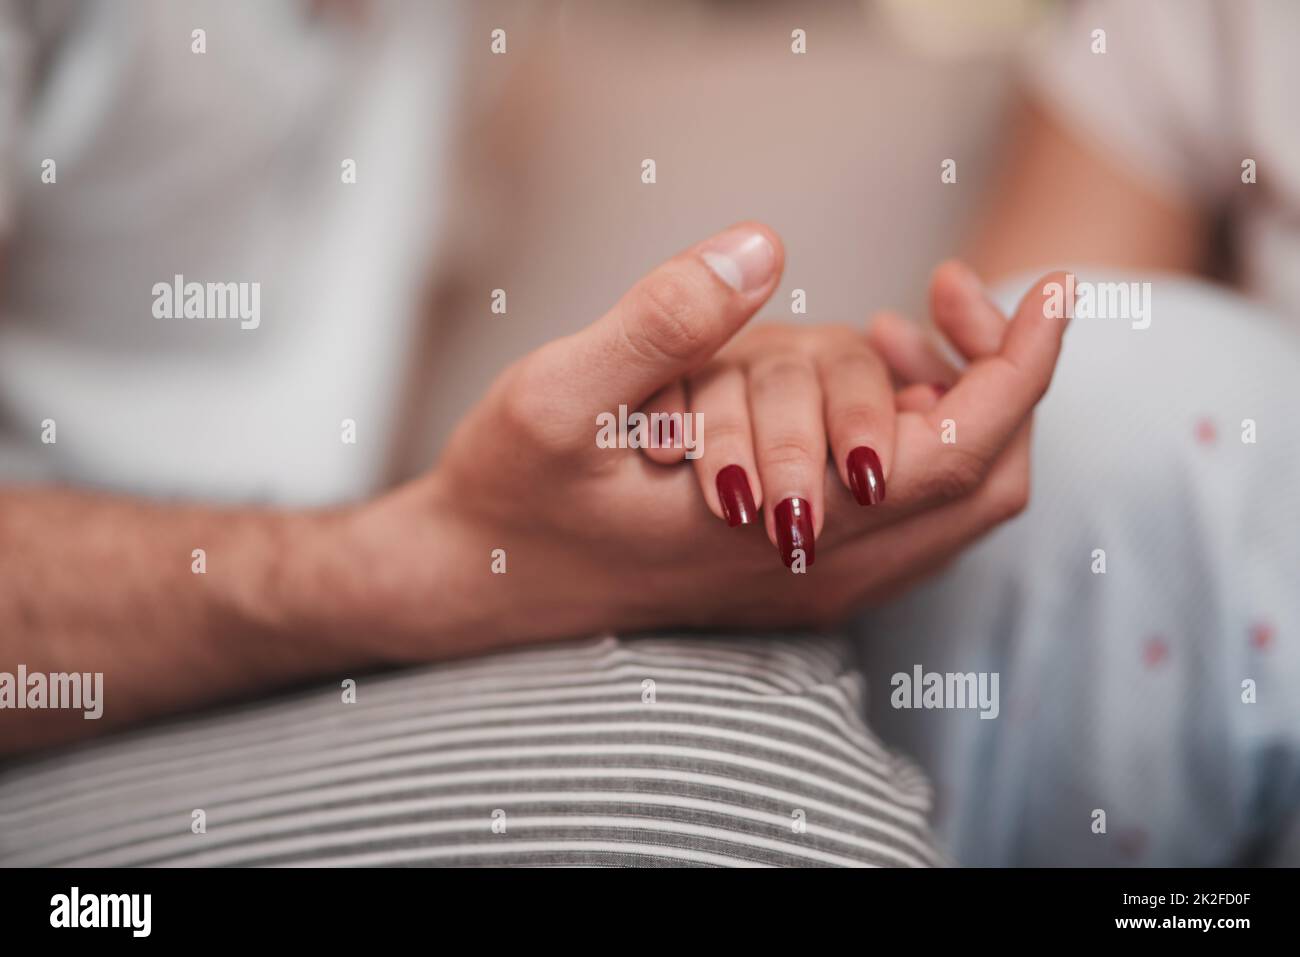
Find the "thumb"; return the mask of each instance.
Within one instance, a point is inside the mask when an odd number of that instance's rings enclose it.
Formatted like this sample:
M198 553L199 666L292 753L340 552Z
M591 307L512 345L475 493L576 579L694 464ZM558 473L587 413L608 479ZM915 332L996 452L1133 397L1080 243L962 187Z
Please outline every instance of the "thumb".
M747 322L777 287L783 264L783 246L774 232L761 224L746 222L732 227L680 253L640 280L609 312L581 332L552 342L535 357L541 367L535 370L547 387L568 394L578 407L595 415L626 403L633 410L662 387L703 365Z

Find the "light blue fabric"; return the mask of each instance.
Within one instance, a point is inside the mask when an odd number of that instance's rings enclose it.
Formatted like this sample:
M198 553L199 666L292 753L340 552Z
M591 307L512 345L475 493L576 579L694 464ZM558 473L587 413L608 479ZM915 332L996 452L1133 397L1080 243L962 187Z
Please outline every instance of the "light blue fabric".
M1026 513L970 550L943 576L859 622L857 632L870 691L870 721L884 738L916 755L935 780L939 833L959 862L974 865L1218 865L1249 862L1300 863L1300 340L1295 323L1262 315L1236 297L1184 280L1154 279L1151 328L1139 331L1122 319L1074 319L1056 379L1035 421L1032 501ZM973 710L894 710L890 676L921 664L926 671L1000 673L1000 715L985 721ZM1257 443L1242 443L1243 419L1256 421ZM1093 574L1093 549L1105 549L1106 574ZM1243 703L1243 680L1256 682L1257 703ZM1106 812L1106 834L1092 831L1096 809Z

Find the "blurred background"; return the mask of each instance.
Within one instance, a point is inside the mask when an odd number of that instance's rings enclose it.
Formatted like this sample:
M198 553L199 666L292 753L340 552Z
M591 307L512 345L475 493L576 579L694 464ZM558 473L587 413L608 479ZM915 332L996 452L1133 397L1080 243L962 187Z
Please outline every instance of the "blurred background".
M474 3L455 181L432 312L435 348L428 349L418 416L429 422L427 445L411 451L423 462L504 360L584 325L610 305L632 281L665 256L741 218L772 224L787 243L786 276L765 313L789 320L792 289L806 290L808 320L864 322L875 309L890 307L921 314L929 270L961 247L986 196L1011 100L1020 43L1059 8L1056 3L838 0L810 4L771 0L673 0L669 2L525 2ZM508 290L508 316L490 315L489 292L496 287ZM492 56L487 38L495 27L507 31L508 55ZM940 183L941 163L958 160L957 184ZM792 30L805 30L808 54L792 54ZM655 160L657 182L641 183L641 163Z
M1288 265L1300 246L1300 170L1278 161L1247 200L1236 169L1244 151L1279 159L1300 148L1284 116L1289 57L1284 41L1293 13L1262 0L1240 7L1196 0L1174 30L1166 4L1029 0L646 0L493 0L412 4L365 0L284 0L280 2L0 0L0 477L66 481L150 494L313 504L358 498L427 466L455 423L507 361L592 321L656 262L739 219L763 219L785 238L788 268L766 314L790 319L791 291L804 290L808 321L862 322L883 307L923 318L927 274L944 257L964 251L987 277L1069 262L1233 274L1224 209L1254 210L1257 289L1275 303L1300 304L1300 279ZM254 331L154 317L147 290L180 274L193 281L258 281L266 320ZM1043 108L1038 140L1020 138L1028 100ZM35 425L50 420L70 426L59 445L40 443ZM1096 56L1095 23L1111 31L1111 48ZM341 420L357 423L355 445L338 442ZM506 291L506 314L491 311L496 289Z

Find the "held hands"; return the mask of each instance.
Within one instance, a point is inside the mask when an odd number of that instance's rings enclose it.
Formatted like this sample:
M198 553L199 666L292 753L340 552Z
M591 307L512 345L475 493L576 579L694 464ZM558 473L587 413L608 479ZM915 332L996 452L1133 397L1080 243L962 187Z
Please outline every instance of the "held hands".
M314 624L330 622L342 641L364 640L383 658L417 659L481 650L484 646L658 626L778 626L828 623L927 574L1023 505L1027 496L1029 419L1054 370L1065 320L1045 318L1038 287L1028 294L1009 325L981 295L972 277L954 265L937 271L931 288L935 320L970 365L953 370L902 320L880 317L866 342L848 328L763 327L727 344L778 286L783 247L770 229L746 222L687 250L641 279L604 317L576 335L553 341L508 368L461 424L432 473L333 519L325 538L344 545L348 559L316 570L330 584ZM617 415L619 407L704 412L703 455L689 468L663 468L681 459L682 451L598 447L597 417ZM772 559L772 543L797 572L817 562L816 573L796 574ZM761 508L769 543L740 525L756 523ZM834 475L825 468L828 447L835 463ZM732 465L743 471L748 499ZM956 442L941 441L955 425Z
M651 461L670 466L691 458L709 510L732 526L753 524L766 503L766 532L786 566L802 572L815 561L815 539L822 534L825 500L823 479L828 453L839 482L863 508L883 504L894 451L896 414L931 412L961 375L913 325L890 312L877 314L867 336L845 324L797 325L770 322L740 333L698 372L661 390L645 406L649 421L667 426L652 432L656 442L645 451ZM968 361L996 356L1007 331L1007 322L987 297L976 275L954 260L934 271L930 293L933 318L958 352ZM689 447L693 420L696 433L707 431L709 442ZM956 446L956 419L939 437Z

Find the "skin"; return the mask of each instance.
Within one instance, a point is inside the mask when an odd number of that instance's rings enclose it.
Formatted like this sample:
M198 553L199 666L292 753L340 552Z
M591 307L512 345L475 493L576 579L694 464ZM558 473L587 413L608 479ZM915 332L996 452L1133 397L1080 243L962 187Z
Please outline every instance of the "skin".
M674 389L659 393L648 406L654 412L681 408L702 415L707 436L702 455L694 461L695 474L709 511L725 521L717 487L718 472L735 464L745 470L757 507L772 506L790 496L811 502L815 534L820 535L825 523L825 475L828 450L844 489L851 488L845 464L851 450L862 445L877 450L887 479L893 452L895 419L894 392L889 371L858 330L838 323L812 327L767 322L738 336L698 371ZM647 450L648 457L662 464L676 464L684 457L684 449ZM777 546L772 507L765 509L768 541Z
M1213 211L1195 207L1189 201L1155 193L1143 181L1071 133L1040 106L1026 101L1021 108L1004 152L1001 175L990 195L982 224L973 237L965 258L990 282L1047 264L1071 263L1192 273L1205 270Z
M336 676L388 663L433 660L606 629L630 630L665 625L732 627L824 624L837 620L857 605L894 592L1024 506L1027 490L1007 463L1013 462L1030 412L1052 378L1064 324L1041 317L1041 297L1029 294L997 352L971 362L942 399L896 416L891 501L874 509L860 509L838 481L825 482L826 528L815 574L792 575L760 536L738 536L709 513L689 469L660 469L635 450L596 448L594 416L623 402L636 409L667 385L702 369L754 313L778 284L783 253L776 235L755 223L740 226L767 234L776 254L770 277L750 293L735 292L704 264L695 246L655 270L585 331L550 343L506 369L462 423L433 471L367 503L325 511L228 510L148 502L69 489L9 487L0 492L0 661L26 664L30 671L104 671L104 718L86 722L74 711L9 711L0 725L0 749L10 753L79 737L153 716L328 674ZM947 447L936 440L945 418L962 422L963 442ZM190 574L190 551L207 549L207 574ZM507 549L508 574L491 574L491 552Z

